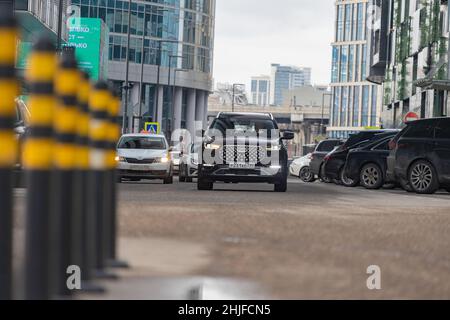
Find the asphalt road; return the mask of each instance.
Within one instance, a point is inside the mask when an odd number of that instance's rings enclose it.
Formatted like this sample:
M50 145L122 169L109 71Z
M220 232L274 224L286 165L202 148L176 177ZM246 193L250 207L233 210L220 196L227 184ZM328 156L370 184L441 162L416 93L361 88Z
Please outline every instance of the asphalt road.
M176 286L178 278L200 277L225 282L251 283L262 297L295 299L398 298L404 299L421 298L450 298L450 194L445 192L430 196L409 194L401 190L370 191L360 188L348 188L320 183L306 184L291 178L287 194L273 193L271 185L245 184L234 185L217 184L214 191L196 191L196 183L164 185L157 181L120 184L120 217L121 253L134 267L132 277L160 277L173 280L171 284ZM381 290L368 290L366 283L368 276L367 267L375 264L381 268ZM255 297L251 294L240 298Z

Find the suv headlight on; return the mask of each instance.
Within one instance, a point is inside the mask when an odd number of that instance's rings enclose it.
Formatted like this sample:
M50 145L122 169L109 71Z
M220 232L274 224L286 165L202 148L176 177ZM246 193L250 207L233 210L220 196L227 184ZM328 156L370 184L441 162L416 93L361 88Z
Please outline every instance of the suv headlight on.
M115 158L116 162L126 162L126 161L125 157L117 156Z
M280 151L281 149L281 145L272 145L266 148L268 149L265 150L270 151Z
M205 147L205 149L213 150L217 150L221 148L221 145L215 144L206 144Z

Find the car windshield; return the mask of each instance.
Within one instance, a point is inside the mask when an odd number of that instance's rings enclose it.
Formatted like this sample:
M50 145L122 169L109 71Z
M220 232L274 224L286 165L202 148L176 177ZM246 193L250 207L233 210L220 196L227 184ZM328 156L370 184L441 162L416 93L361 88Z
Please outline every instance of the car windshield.
M118 145L118 149L145 149L162 150L166 149L166 144L163 137L123 137L120 141Z
M271 130L278 129L273 121L269 119L263 119L243 117L231 117L229 118L221 118L215 119L210 129L215 129L225 134L226 130L234 130L238 133L260 133L265 130L269 135Z

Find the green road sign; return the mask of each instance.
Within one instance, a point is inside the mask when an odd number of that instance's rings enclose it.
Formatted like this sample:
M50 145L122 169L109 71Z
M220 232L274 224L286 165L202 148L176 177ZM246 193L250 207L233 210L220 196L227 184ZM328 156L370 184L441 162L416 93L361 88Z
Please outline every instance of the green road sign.
M160 124L157 122L146 122L144 126L144 130L149 133L154 134L159 134L160 132Z
M26 69L28 57L30 52L31 52L32 47L32 43L30 42L19 41L18 44L17 49L16 68L21 69Z
M88 73L93 80L103 79L107 80L108 52L108 43L109 39L108 30L103 20L95 18L70 18L68 23L69 27L69 35L68 46L75 48L76 55L80 68Z

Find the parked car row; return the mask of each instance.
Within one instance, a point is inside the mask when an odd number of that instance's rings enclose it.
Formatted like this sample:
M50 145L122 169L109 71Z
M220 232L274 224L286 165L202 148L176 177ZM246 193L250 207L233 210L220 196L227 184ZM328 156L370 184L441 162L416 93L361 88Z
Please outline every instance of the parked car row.
M407 123L406 127L402 130L366 130L350 136L348 140L344 141L330 139L320 142L313 153L296 160L291 164L290 173L306 182L314 182L317 176L322 182L339 184L349 187L360 185L368 189L378 189L386 185L398 185L410 192L415 192L421 194L431 194L442 188L450 192L450 118L439 118L425 119Z

